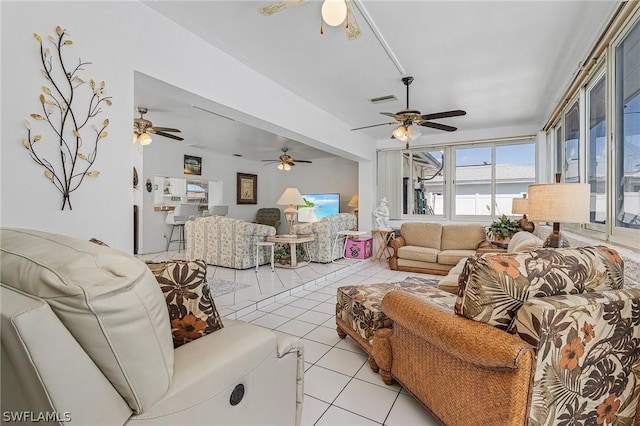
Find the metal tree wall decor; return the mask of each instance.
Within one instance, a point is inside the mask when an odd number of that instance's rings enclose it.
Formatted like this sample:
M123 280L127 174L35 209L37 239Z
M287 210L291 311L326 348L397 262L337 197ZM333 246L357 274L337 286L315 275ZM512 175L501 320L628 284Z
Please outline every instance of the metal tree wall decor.
M72 209L70 196L81 184L85 177L99 177L100 171L91 169L97 157L99 142L108 136L106 129L109 124L109 118L105 119L98 125L89 123L102 112L102 105L112 105L111 97L104 96L105 82L97 83L92 79L87 81L78 74L91 62L82 62L79 58L76 66L68 67L65 63L62 50L74 43L67 36L67 31L57 25L56 36L49 35L48 40L53 46L53 51L43 45L42 37L36 33L32 34L40 46L40 57L43 68L41 72L46 82L41 88L39 100L43 111L29 115L34 121L46 123L52 132L51 138L34 133L30 120L24 120L28 136L21 141L33 160L44 169L44 175L62 195L63 199L61 210L67 208ZM51 147L52 143L58 144L56 150ZM90 89L81 91L81 87Z

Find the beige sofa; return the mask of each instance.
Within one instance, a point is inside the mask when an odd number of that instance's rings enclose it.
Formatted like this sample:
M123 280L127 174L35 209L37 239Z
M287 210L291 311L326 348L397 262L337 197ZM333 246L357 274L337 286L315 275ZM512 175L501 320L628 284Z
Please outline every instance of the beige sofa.
M542 247L543 241L530 232L522 231L512 235L505 253L514 253L531 251ZM448 273L447 275L440 280L437 287L450 293L457 294L458 290L458 282L459 276L462 271L466 262L467 258L462 258Z
M2 411L28 421L41 415L54 416L48 424L109 425L135 424L146 425L299 425L302 400L303 360L299 339L239 321L223 320L224 328L174 349L168 310L160 286L147 266L133 257L108 247L68 237L29 230L1 229L0 234ZM244 390L244 397L234 406L229 402L240 398L240 384Z
M266 250L261 250L256 260L255 242L264 241L265 237L275 235L277 230L272 226L248 222L238 219L221 216L208 216L185 222L187 260L203 259L207 264L237 269L246 269L254 267L258 264L265 264L271 260Z
M389 265L392 270L396 270L444 275L462 259L474 255L479 244L486 239L486 230L481 224L447 224L419 222L402 223L400 236L391 241L390 245L393 249L393 253L389 260Z

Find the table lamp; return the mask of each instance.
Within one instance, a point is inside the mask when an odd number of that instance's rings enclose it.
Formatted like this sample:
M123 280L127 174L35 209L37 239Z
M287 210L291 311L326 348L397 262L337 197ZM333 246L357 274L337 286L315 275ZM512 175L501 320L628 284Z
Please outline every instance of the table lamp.
M284 211L285 217L289 224L289 234L293 234L293 226L297 213L298 213L297 208L298 205L305 205L305 201L297 188L286 188L286 189L278 200L276 204L279 205L289 205Z
M544 242L543 247L568 247L569 244L565 237L560 234L560 223L589 223L590 201L590 185L579 183L554 183L550 184L538 184L529 186L529 221L544 221L553 222L553 231Z
M359 201L358 196L356 193L351 199L348 204L348 207L352 207L353 209L353 213L356 217L357 219L358 215L358 203Z
M519 227L525 231L533 232L535 228L534 222L529 222L527 215L529 212L529 199L527 199L527 194L523 194L523 198L513 198L512 203L512 214L523 214L523 217L518 221Z

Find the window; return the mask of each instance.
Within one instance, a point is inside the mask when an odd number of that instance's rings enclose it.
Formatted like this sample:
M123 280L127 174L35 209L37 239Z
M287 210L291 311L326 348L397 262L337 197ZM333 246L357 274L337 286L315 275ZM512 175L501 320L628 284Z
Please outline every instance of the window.
M589 124L587 135L588 159L587 170L587 174L591 197L590 202L590 223L602 224L606 223L607 166L606 162L607 152L607 146L606 133L607 128L606 113L606 80L605 75L601 75L591 87L587 89L587 105Z
M417 215L444 215L444 152L440 150L426 150L424 151L412 151L404 153L403 166L404 171L403 188L403 213Z
M528 191L528 185L536 182L535 169L536 147L534 142L528 143L497 143L482 147L461 147L455 149L455 188L454 215L459 216L473 216L486 215L499 216L503 214L511 215L512 198L519 198Z
M640 24L636 24L616 48L615 63L615 106L616 126L614 172L615 179L614 202L615 226L625 228L640 229Z
M556 163L555 174L559 173L562 174L564 170L563 165L563 151L562 126L558 125L556 129L555 136L556 158Z
M512 215L512 198L520 198L523 193L527 193L528 185L536 183L535 167L536 151L535 143L520 144L496 145L495 152L496 163L495 178L495 194L496 216L503 214Z
M455 193L454 214L458 216L465 215L492 215L492 147L488 146L484 147L455 148Z
M580 167L580 111L577 100L575 102L565 114L564 124L565 128L564 149L564 182L571 183L576 183L580 182L580 175L579 171Z

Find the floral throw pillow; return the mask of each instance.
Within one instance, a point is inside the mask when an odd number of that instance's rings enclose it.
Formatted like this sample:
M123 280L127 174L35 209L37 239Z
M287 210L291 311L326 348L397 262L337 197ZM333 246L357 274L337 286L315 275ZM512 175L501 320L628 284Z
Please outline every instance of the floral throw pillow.
M510 329L516 314L525 301L532 298L619 289L623 286L624 264L617 252L605 246L565 248L554 249L549 248L510 254L485 254L469 258L460 276L458 295L455 307L455 313L471 319L489 324L506 331Z
M147 265L154 275L165 297L169 313L174 344L176 348L184 344L197 339L207 334L223 328L223 323L212 299L206 277L206 265L204 261L197 260L194 261L147 262Z

